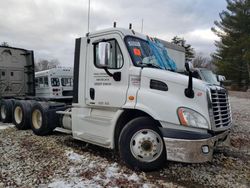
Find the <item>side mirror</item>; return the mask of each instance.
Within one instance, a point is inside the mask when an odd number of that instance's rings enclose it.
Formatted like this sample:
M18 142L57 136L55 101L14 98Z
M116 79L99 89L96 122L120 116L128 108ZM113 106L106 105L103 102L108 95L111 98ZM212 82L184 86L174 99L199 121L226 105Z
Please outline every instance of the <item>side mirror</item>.
M109 61L111 54L111 44L107 42L99 42L98 45L98 54L99 64L96 65L99 66L99 67L104 69L106 73L116 81L120 81L121 79L121 72L116 72L112 73L107 69L112 67L109 65Z
M110 43L106 42L100 42L98 45L98 54L99 64L98 66L105 68L105 67L108 68L109 66L110 50Z
M222 82L226 80L225 77L226 76L218 75L217 74L217 78L218 82Z

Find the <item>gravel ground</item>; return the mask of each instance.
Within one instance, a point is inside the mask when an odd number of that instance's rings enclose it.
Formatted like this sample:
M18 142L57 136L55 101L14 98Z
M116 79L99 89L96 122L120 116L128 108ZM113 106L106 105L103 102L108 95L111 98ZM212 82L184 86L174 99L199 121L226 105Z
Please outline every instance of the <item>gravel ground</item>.
M250 93L230 92L230 97L233 113L234 127L231 134L231 144L225 145L220 147L215 151L214 158L211 162L200 164L187 164L172 162L168 162L162 170L155 172L147 173L132 171L122 164L116 154L109 150L72 139L70 135L55 132L54 134L46 137L35 136L30 130L26 131L22 131L16 130L11 124L0 124L0 187L59 187L116 187L174 187L250 187L250 97Z

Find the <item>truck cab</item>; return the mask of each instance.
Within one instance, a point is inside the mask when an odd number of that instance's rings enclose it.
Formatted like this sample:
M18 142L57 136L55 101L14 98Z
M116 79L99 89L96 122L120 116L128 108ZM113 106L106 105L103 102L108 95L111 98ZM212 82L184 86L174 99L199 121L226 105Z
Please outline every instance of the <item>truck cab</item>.
M74 94L72 112L72 132L74 138L112 149L117 148L123 160L130 166L136 165L139 169L147 170L161 167L163 159L185 162L203 162L211 160L215 144L226 139L232 124L230 107L226 90L197 79L192 79L192 86L193 96L188 96L184 93L188 86L189 80L187 76L161 68L149 44L148 37L132 30L114 28L107 30L91 33L84 37L76 40L74 79Z
M73 101L72 105L61 103L38 101L24 101L23 104L30 106L28 113L19 113L17 101L13 112L16 125L20 122L29 122L34 133L41 136L47 135L57 127L71 131L73 138L118 151L123 161L131 168L149 171L161 168L166 160L170 160L191 163L198 163L210 161L213 155L213 151L217 144L227 139L232 125L232 117L227 92L224 88L193 78L190 71L188 76L173 71L174 66L167 62L168 56L162 44L151 40L148 36L138 33L131 29L112 28L105 30L89 33L84 37L76 39L74 68Z
M35 95L34 78L34 60L33 51L19 48L4 46L0 46L0 99L2 98L26 96L26 95L33 96Z
M214 74L211 70L204 68L194 68L193 71L193 75L195 78L203 80L209 83L215 85L219 85L220 87L221 83L219 79L218 79L216 74Z

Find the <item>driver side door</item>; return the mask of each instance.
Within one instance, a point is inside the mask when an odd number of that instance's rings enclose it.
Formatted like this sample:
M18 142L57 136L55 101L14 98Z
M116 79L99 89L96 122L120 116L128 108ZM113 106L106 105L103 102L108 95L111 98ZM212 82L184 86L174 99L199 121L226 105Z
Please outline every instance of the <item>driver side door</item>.
M95 37L91 38L92 45L88 45L88 55L90 55L88 59L88 64L86 96L86 104L90 105L94 107L104 107L121 108L125 104L126 100L126 96L128 88L128 71L129 65L125 63L127 59L126 50L124 43L120 35L116 34L110 34L99 37ZM120 81L115 81L113 77L109 76L102 67L98 66L99 64L98 51L98 47L99 41L103 41L104 40L110 44L110 55L108 63L109 65L108 71L112 74L116 72L121 72L121 77Z

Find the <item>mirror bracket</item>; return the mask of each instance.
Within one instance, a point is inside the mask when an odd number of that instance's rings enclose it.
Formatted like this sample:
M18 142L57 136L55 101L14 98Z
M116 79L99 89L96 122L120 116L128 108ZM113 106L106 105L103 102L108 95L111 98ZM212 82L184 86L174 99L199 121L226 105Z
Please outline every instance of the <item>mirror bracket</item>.
M194 98L193 82L193 78L192 71L190 69L190 65L187 63L185 63L186 70L188 71L189 75L188 86L184 91L186 97L190 98Z
M111 77L114 77L112 78L116 81L121 81L121 72L114 72L112 75L111 71L110 73L107 67L104 67L105 72Z

